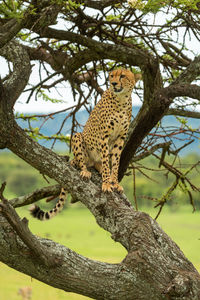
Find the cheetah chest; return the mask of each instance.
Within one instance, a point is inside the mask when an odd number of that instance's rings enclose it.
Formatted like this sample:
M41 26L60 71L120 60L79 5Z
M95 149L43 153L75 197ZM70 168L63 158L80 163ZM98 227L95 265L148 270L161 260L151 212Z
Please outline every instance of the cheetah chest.
M127 132L129 125L129 117L127 111L122 111L118 112L115 112L109 116L106 120L103 117L100 121L99 119L99 124L104 122L105 126L104 128L108 135L108 139L109 153L111 153L115 143L119 136L125 136ZM89 129L90 130L87 129L85 137L87 151L89 160L87 164L90 166L94 165L95 162L100 164L101 160L101 150L102 152L101 144L101 140L103 137L102 133L100 129L100 126L95 124L90 124Z
M129 126L129 120L128 115L124 113L123 115L121 114L116 115L111 121L111 125L113 124L111 132L110 131L109 143L112 147L112 144L116 141L119 136L125 136Z
M117 125L116 123L113 129L113 132L112 130L110 134L109 141L110 143L114 142L118 137L124 130L123 126L124 124L117 123Z

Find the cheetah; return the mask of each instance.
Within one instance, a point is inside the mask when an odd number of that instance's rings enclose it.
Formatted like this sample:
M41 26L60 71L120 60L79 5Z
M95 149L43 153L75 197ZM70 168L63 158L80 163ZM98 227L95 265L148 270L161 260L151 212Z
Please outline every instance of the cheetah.
M122 69L117 69L109 73L110 88L103 93L102 97L93 110L84 128L83 133L76 133L72 138L72 151L74 155L74 159L70 162L74 166L81 168L80 176L84 178L91 178L91 172L86 168L94 166L97 171L102 174L102 192L111 192L112 190L116 190L121 193L123 189L118 182L118 171L120 158L124 142L130 123L132 111L132 101L131 94L135 84L141 75L139 74L133 74L130 70ZM111 168L109 167L111 160Z
M91 173L88 169L88 167L93 167L102 175L102 192L110 192L115 191L122 193L123 189L118 182L118 173L120 158L125 139L129 128L132 111L132 99L131 97L132 91L137 81L141 78L141 74L133 74L129 69L118 69L110 72L109 74L110 88L103 93L102 97L91 113L82 133L77 133L73 136L71 141L72 151L74 155L74 159L71 161L71 165L80 169L80 176L85 179L90 179ZM57 214L63 207L66 196L66 191L62 188L61 194L55 208L49 212L42 212L39 207L34 206L31 212L33 216L43 220L48 219Z

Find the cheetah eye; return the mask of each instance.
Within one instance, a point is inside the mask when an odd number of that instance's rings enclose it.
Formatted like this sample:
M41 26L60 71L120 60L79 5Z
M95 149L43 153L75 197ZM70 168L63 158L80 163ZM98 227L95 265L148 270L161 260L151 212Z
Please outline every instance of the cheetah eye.
M110 77L113 78L113 74L110 74Z
M125 78L125 75L123 74L119 77L124 78Z

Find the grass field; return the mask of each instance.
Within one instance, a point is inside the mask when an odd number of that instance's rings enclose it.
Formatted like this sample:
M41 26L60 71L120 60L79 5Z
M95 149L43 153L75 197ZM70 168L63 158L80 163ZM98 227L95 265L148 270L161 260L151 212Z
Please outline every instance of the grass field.
M32 232L40 236L51 239L65 245L81 254L94 259L113 263L120 262L124 257L126 252L120 244L116 243L110 238L110 234L99 227L96 223L94 218L88 210L79 208L70 208L64 211L58 216L50 221L42 223L34 219L29 218L27 213L24 209L18 210L21 216L27 216L30 220L29 222ZM167 207L163 212L157 221L166 232L180 247L186 256L200 272L200 213L199 211L192 214L190 207L183 207L177 212L170 211ZM48 286L38 281L16 271L0 263L0 300L19 300L20 296L17 293L18 289L24 286L31 286L33 293L32 300L60 300L64 299L71 300L84 300L89 298L62 291ZM154 217L157 213L152 210L149 213Z

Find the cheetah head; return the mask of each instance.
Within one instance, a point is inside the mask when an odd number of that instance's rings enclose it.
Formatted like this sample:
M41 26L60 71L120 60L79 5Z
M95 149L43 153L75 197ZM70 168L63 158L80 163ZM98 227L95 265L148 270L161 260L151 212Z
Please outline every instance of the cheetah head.
M131 93L134 87L136 82L140 79L141 79L141 74L133 74L130 70L124 69L116 69L118 70L113 70L113 71L109 73L110 88L113 93L119 95L117 94L122 94Z

